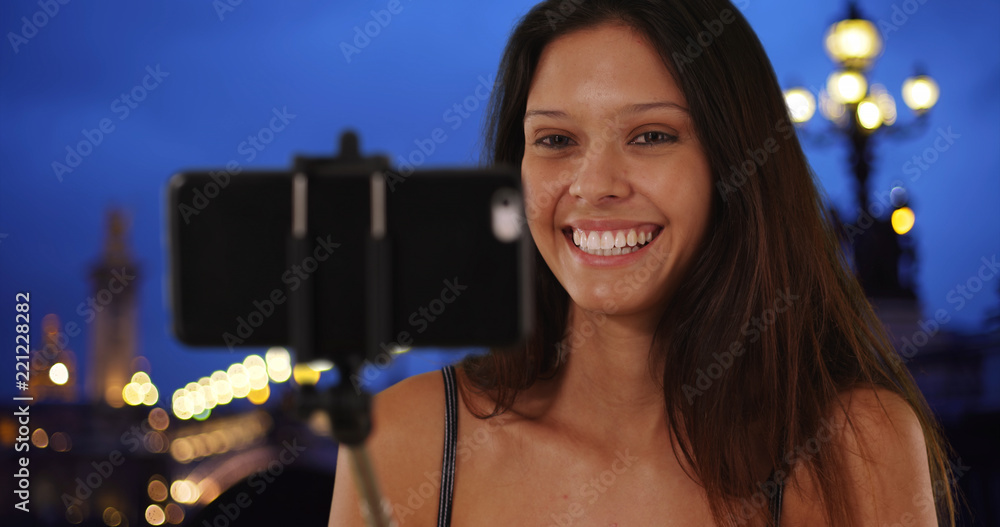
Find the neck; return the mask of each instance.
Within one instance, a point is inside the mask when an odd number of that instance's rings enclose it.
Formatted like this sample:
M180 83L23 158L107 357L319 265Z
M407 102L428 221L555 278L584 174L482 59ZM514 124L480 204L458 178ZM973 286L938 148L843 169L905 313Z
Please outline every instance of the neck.
M571 302L567 326L567 337L562 342L560 351L564 362L556 379L555 397L548 413L559 422L580 430L588 430L598 435L617 435L626 434L651 437L663 431L665 424L662 387L658 378L650 369L649 354L657 320L618 315L614 316L585 311Z

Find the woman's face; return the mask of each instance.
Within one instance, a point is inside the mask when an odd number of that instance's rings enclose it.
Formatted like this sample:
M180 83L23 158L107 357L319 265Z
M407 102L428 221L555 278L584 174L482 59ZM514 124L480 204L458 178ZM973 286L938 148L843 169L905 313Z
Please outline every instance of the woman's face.
M639 33L620 25L604 25L564 35L548 45L542 53L528 96L524 126L526 142L522 173L530 232L542 256L575 303L586 310L622 314L649 314L657 317L688 270L708 227L713 189L709 164L696 136L684 96L656 52Z

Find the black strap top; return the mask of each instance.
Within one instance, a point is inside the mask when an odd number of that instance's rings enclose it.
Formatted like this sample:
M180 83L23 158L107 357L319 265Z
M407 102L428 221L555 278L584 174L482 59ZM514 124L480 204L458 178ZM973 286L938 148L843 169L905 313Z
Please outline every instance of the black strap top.
M442 474L437 527L450 527L453 497L457 443L458 399L454 366L449 366L442 369L444 380L446 410L444 444L444 453L442 463ZM769 507L775 527L779 525L783 491L783 481L776 480L777 491L770 498Z
M457 437L458 401L454 366L448 366L442 370L444 378L446 409L444 445L444 454L442 462L442 474L439 501L438 527L450 527L456 458Z

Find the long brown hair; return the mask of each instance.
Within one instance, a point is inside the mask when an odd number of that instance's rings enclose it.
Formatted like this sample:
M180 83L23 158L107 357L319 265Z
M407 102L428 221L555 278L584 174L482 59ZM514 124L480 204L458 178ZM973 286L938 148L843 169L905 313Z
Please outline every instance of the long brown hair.
M520 167L525 145L523 122L530 85L543 48L559 36L605 23L624 24L646 37L684 92L698 137L710 164L716 188L710 227L697 261L664 313L653 340L649 363L662 378L668 424L684 436L673 444L675 454L684 458L706 490L716 523L728 525L763 515L761 477L746 460L760 458L760 443L777 480L788 475L796 462L804 462L815 479L831 524L853 525L844 461L834 448L809 449L811 456L789 458L788 453L816 443L842 393L856 386L877 386L893 391L909 402L923 426L934 488L950 490L935 494L939 521L950 526L955 522L946 444L915 382L899 360L869 302L845 262L787 112L782 93L764 49L742 14L727 0L552 0L535 6L515 27L502 58L486 127L487 161ZM466 359L462 365L468 389L489 394L496 403L492 416L509 409L518 393L557 371L567 344L568 296L537 252L535 328L526 345Z

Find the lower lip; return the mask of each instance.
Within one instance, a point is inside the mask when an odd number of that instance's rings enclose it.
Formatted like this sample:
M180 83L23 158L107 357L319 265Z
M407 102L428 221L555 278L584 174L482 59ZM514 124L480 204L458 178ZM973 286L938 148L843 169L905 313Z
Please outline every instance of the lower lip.
M584 251L573 243L572 233L563 233L566 240L574 257L586 265L596 267L622 267L627 266L639 260L651 245L657 242L662 234L662 229L654 238L639 249L624 255L611 255L607 256L591 254Z

